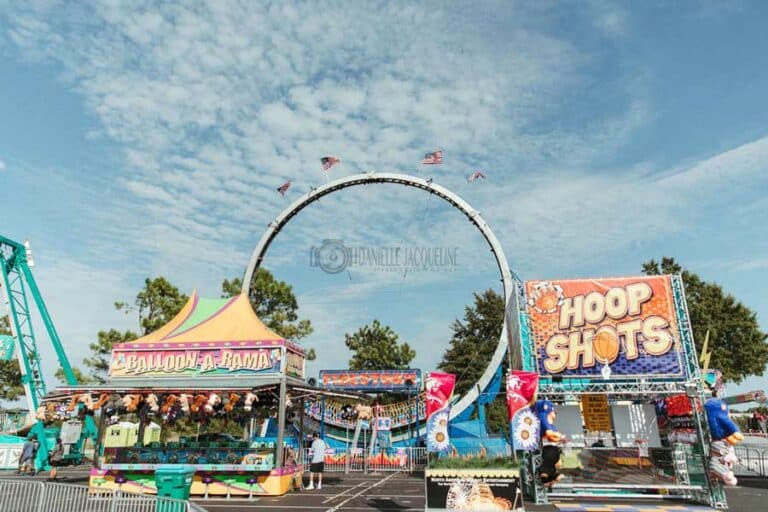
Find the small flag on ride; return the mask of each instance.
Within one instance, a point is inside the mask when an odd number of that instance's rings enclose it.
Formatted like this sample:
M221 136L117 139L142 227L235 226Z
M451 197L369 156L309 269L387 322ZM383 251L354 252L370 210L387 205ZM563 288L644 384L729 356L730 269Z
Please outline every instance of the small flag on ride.
M507 375L506 388L506 396L508 412L508 420L512 420L515 415L519 410L532 404L536 395L539 377L536 372L529 372L513 370Z
M467 182L472 182L478 179L485 179L486 175L481 171L478 170L474 172L467 178Z
M430 153L426 153L421 163L424 164L443 164L443 154L442 150L437 150Z
M340 163L340 158L333 156L326 156L321 158L321 162L323 171L326 172L334 165Z
M453 393L456 377L454 374L439 372L428 372L426 382L426 412L428 417L447 406Z
M456 378L454 374L439 372L428 372L425 385L426 391L427 435L427 448L429 452L447 452L450 448L448 426L450 418L450 402L455 385Z
M426 435L427 451L437 453L446 453L451 450L448 426L450 419L450 406L447 406L430 416L427 421L427 431Z
M279 187L277 189L278 192L284 197L286 193L291 186L292 182L289 180Z

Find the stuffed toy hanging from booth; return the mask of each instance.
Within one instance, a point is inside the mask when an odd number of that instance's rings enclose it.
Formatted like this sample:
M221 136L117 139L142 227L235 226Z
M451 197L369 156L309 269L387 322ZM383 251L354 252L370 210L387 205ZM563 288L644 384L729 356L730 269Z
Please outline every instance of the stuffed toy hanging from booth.
M730 419L727 405L721 399L713 398L707 401L704 406L706 413L712 441L710 448L710 460L709 469L712 474L726 485L733 486L737 485L737 480L732 470L734 464L738 461L733 446L743 440L743 436L739 430L738 426Z
M540 422L541 426L540 430L542 439L542 463L538 471L538 476L544 485L551 485L560 480L564 476L558 471L562 465L561 460L562 449L556 444L564 440L564 437L557 430L554 424L556 420L556 412L554 404L548 400L538 400L534 405L534 411Z

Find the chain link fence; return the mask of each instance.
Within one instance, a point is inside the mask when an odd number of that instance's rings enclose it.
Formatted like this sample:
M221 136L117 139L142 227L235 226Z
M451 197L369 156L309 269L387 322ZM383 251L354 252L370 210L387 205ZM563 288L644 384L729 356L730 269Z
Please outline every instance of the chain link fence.
M0 511L7 512L204 512L203 508L184 500L125 492L116 490L102 489L58 483L47 483L36 481L8 480L0 479Z

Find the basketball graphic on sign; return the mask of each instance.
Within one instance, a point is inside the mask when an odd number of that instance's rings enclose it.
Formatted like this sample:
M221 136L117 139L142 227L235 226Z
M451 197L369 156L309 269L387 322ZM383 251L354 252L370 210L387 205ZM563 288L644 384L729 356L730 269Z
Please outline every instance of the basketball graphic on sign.
M612 332L608 330L599 330L592 339L593 348L595 357L600 363L609 364L617 359L619 352L619 342L617 336Z

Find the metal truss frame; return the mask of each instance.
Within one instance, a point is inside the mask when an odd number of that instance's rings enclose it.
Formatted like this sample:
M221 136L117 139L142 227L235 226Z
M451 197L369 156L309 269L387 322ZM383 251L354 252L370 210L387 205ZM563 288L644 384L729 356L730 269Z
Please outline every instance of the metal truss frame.
M685 294L684 285L680 274L671 277L671 284L675 307L675 312L683 351L686 378L637 378L623 379L577 378L540 378L538 392L539 398L547 398L556 402L575 400L582 394L606 394L615 400L657 397L682 394L688 395L692 402L699 444L702 448L701 460L707 487L691 496L697 501L718 508L727 508L724 490L718 481L711 478L708 469L708 459L709 433L705 427L701 408L705 395ZM538 371L534 342L523 289L523 296L518 300L523 366L526 371ZM527 495L533 498L536 504L548 503L547 492L536 476L541 460L541 452L527 452L525 456L525 477L522 482Z

